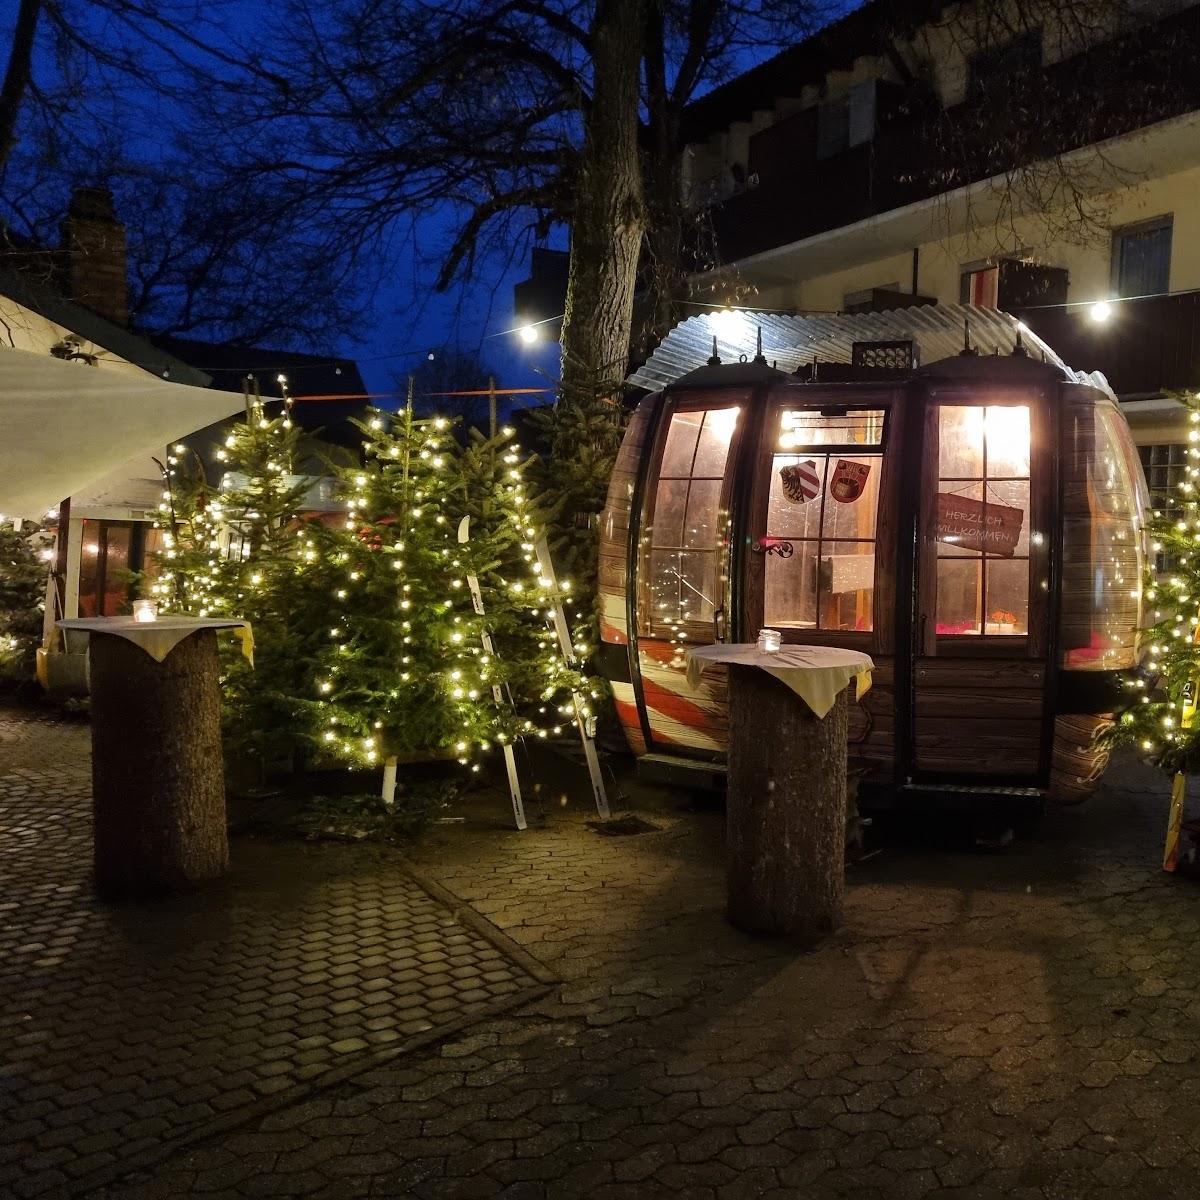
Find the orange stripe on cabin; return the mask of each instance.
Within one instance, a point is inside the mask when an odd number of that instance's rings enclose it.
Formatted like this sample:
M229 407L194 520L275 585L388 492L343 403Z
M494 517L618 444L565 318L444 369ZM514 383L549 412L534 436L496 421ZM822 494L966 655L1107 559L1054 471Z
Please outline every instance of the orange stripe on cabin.
M643 697L648 708L653 708L668 718L686 726L702 731L711 732L715 731L710 719L710 714L704 708L656 683L643 676Z

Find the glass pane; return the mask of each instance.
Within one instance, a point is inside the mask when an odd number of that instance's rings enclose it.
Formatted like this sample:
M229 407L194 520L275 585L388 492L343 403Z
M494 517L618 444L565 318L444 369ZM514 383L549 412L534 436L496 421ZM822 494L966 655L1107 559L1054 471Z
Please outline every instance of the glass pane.
M720 503L723 481L719 478L710 480L693 480L690 487L682 544L691 547L712 548L720 539Z
M648 597L650 609L650 620L656 624L680 619L680 586L679 551L654 550L650 553L648 576Z
M841 445L879 445L882 441L884 410L851 410L841 415L826 415L814 410L784 410L781 414L778 447L783 450L804 446Z
M969 559L939 558L937 564L937 593L936 632L940 635L979 634L981 624L980 603L982 560L981 555Z
M821 556L819 566L819 625L821 629L867 631L873 628L874 543L870 542L826 542L821 542Z
M640 633L667 633L662 627L684 622L710 627L714 608L723 602L728 544L728 515L723 505L724 478L740 409L734 407L673 414L668 428L660 474L656 484L648 490L646 542L650 545L639 575L638 605ZM709 641L703 629L691 628L690 636Z
M879 457L836 457L830 458L828 494L825 501L822 535L826 538L874 538L881 461Z
M1022 481L988 482L986 490L986 497L989 508L995 506L1015 510L1021 512L1020 532L1013 551L1014 556L1026 556L1029 551L1029 480ZM1016 524L1016 517L1006 517L1011 523Z
M1119 295L1125 297L1156 295L1169 290L1172 229L1170 224L1153 229L1117 234L1118 271L1117 290Z
M661 477L687 477L690 473L700 431L705 414L701 412L676 413L672 418L665 445L660 473Z
M987 565L986 588L987 593L986 612L986 632L990 635L1026 634L1028 630L1028 596L1029 562L1021 559L1007 560L988 559Z
M101 525L99 521L86 519L82 523L82 532L79 573L78 610L81 617L93 617L99 615L99 577Z
M651 532L651 545L680 547L683 543L683 529L689 485L688 480L665 480L659 483Z
M695 477L723 477L731 442L740 410L736 408L709 411L705 414L691 473Z
M716 604L714 598L717 594L716 565L716 553L712 551L686 551L679 554L679 615L681 620L695 622L711 622Z
M975 406L944 406L939 408L939 473L942 478L981 478L983 474L983 410Z
M106 523L103 533L105 544L103 615L114 616L129 611L129 559L132 530L130 525Z
M767 523L768 533L775 536L817 538L819 532L827 459L824 455L811 457L788 455L774 455Z
M766 626L776 628L815 628L817 619L817 592L816 588L818 545L816 541L794 542L792 558L781 558L773 554L766 555L766 569L764 613Z
M986 440L987 474L989 478L1028 477L1030 457L1030 420L1028 406L992 406L987 409L985 428Z

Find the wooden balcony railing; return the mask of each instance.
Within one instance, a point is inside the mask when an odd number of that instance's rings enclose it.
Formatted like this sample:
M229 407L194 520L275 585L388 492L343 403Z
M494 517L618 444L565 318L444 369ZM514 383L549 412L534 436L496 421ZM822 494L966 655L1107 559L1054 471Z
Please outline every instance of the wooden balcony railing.
M1200 292L1112 301L1107 321L1097 322L1090 316L1090 305L1026 310L1016 313L1074 369L1103 372L1116 393L1125 398L1153 395L1163 391L1200 389Z

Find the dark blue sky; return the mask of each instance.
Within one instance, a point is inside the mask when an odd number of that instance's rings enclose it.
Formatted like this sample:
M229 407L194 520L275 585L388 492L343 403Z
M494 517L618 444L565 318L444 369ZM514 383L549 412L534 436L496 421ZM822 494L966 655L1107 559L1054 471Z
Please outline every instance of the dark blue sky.
M443 294L432 289L444 251L452 241L455 213L423 217L414 237L395 237L396 262L373 300L371 312L358 339L343 339L333 352L357 360L370 392L388 392L430 352L448 348L479 355L501 387L543 387L552 383L558 375L558 352L553 342L527 346L514 335L513 285L528 274L528 247L519 255L478 261L472 280ZM126 150L143 151L150 160L159 154L159 144L171 137L171 121L159 111L160 99L118 75L113 91L120 114L133 122L123 133ZM227 0L206 11L214 27L252 45L270 8L251 0ZM57 72L50 37L44 25L35 62L35 74L54 80ZM0 0L0 61L4 59L17 8L15 0ZM744 71L773 51L767 48L739 55L738 68ZM103 5L90 10L85 3L79 12L97 22L97 37L105 33ZM163 10L181 18L193 1L175 0L174 4L164 3ZM553 246L566 249L565 232L559 230ZM834 4L834 11L853 7L853 0ZM100 74L102 84L114 82ZM91 92L83 103L90 107ZM143 69L155 69L148 60Z

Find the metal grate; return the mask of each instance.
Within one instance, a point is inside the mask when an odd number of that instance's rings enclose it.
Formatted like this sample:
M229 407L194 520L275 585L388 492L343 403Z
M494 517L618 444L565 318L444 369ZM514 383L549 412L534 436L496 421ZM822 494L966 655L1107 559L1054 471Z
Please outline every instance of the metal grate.
M908 371L916 368L918 356L915 343L910 340L892 340L888 341L856 341L851 344L852 365L856 367L883 368L904 371Z

